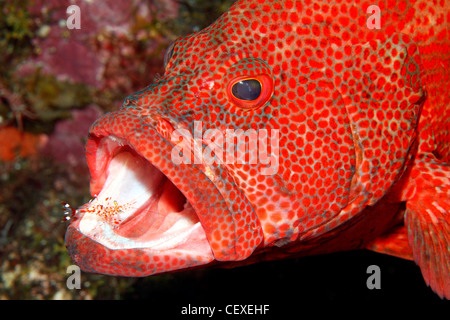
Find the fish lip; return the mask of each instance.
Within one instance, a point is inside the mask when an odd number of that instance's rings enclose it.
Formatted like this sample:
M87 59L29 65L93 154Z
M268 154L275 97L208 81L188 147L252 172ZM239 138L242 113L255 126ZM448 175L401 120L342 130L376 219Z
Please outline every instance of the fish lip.
M100 144L106 136L117 143L129 146L166 176L184 195L191 204L195 211L205 232L209 247L215 260L222 261L242 260L248 257L263 241L262 229L255 213L251 211L253 221L240 212L245 205L248 211L253 209L244 195L238 195L240 191L227 171L223 167L222 176L213 176L218 173L206 172L202 165L190 164L175 165L171 160L170 156L174 146L166 135L161 134L153 124L149 124L148 118L125 108L107 114L96 121L91 128L86 145L86 155L91 177L91 193L94 197L101 191L106 179L104 172L112 156L105 157L109 160L104 161ZM66 234L66 244L73 257L78 263L86 265L85 258L81 253L86 254L86 250L79 249L75 239L83 239L82 243L87 243L98 251L109 250L79 234L79 217L70 224ZM125 117L131 125L117 125L117 120ZM210 263L210 258L201 258L196 265ZM231 200L226 192L234 192L237 199ZM218 231L223 232L227 238L217 238ZM87 262L91 265L100 265L92 259ZM101 273L111 273L102 271L101 265L96 270ZM176 175L181 171L182 176ZM250 243L244 245L245 240ZM89 271L90 266L84 268Z

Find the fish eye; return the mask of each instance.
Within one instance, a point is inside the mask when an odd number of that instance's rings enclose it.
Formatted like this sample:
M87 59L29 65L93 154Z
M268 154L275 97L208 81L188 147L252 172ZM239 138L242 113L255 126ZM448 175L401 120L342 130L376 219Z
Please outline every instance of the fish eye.
M229 100L236 106L245 110L251 110L256 109L264 105L269 101L273 94L273 78L267 74L259 74L252 76L240 76L235 78L229 82L226 90Z
M164 68L165 70L172 56L174 51L175 43L177 41L173 41L169 46L166 51L164 55Z
M261 94L262 90L261 83L256 79L246 79L237 82L232 85L231 91L234 97L241 100L250 101L256 100Z

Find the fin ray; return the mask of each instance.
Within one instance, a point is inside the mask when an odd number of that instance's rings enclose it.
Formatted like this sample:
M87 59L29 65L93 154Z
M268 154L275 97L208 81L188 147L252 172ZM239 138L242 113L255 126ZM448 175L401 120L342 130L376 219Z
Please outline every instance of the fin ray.
M405 217L405 225L407 230L408 238L413 254L414 260L420 267L424 278L427 284L442 298L450 299L450 202L450 165L443 163L439 164L437 160L430 157L422 157L418 162L417 159L412 173L416 187L416 192L414 196L407 201Z

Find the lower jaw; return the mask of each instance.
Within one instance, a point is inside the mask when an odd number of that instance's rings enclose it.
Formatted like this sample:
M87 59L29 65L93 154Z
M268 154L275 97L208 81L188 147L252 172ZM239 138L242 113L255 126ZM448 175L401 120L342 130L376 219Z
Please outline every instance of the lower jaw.
M82 234L79 230L77 221L69 226L66 233L65 244L74 263L86 272L98 273L108 275L134 277L139 277L146 276L200 266L204 266L212 262L214 258L207 244L203 241L199 241L195 246L196 250L194 250L186 243L170 250L153 250L149 248L119 249L110 249Z

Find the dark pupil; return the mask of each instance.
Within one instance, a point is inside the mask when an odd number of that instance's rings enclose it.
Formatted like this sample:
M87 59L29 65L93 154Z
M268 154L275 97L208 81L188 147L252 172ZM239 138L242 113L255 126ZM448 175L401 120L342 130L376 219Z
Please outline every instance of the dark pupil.
M247 80L243 80L238 82L233 85L232 90L232 94L237 98L243 100L251 101L256 99L260 96L261 92L261 86L260 82L254 79L249 79Z

